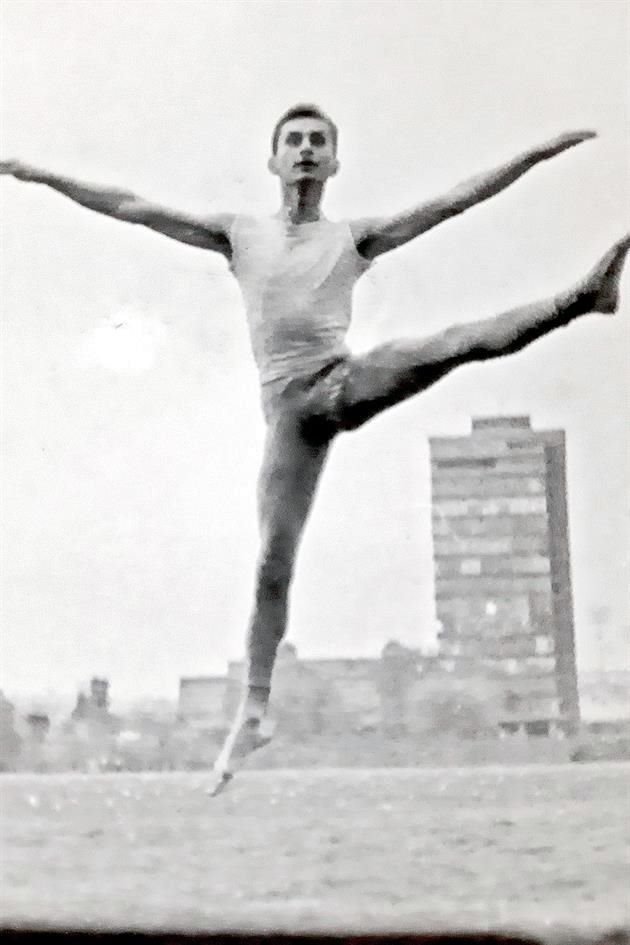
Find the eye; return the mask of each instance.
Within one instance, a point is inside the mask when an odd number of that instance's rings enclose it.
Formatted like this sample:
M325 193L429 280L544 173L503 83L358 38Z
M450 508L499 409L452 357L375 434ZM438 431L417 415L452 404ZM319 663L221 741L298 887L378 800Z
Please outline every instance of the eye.
M320 132L312 132L310 136L310 143L315 147L323 147L326 143L326 137L324 133Z
M292 146L298 146L301 144L303 136L301 132L293 131L288 133L286 140L287 145Z

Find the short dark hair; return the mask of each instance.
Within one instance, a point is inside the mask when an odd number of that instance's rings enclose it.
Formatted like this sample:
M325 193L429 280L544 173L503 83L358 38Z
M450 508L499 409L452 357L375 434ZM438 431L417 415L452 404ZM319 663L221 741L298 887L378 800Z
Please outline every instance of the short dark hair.
M336 153L337 148L338 134L338 130L331 118L316 105L303 103L292 107L284 113L275 125L272 136L272 154L276 153L281 130L283 125L290 120L297 118L317 118L327 123L330 127L333 146Z

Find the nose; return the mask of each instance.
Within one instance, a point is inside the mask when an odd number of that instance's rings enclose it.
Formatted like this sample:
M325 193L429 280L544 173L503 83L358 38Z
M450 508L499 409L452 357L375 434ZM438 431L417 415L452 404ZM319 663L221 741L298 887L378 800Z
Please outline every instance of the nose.
M309 145L305 145L300 149L300 154L302 158L313 157L313 148Z

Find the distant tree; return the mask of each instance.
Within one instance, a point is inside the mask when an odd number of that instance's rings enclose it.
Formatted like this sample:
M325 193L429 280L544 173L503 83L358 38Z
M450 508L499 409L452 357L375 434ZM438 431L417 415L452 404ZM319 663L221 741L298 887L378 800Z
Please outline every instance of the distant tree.
M90 702L95 710L105 713L109 712L109 680L96 677L92 677L90 684Z
M343 702L334 683L321 677L315 668L299 660L296 648L291 644L286 643L280 648L274 676L274 686L272 700L273 710L282 731L298 736L336 731L343 723Z
M417 656L414 651L401 645L398 641L392 640L387 643L382 650L378 673L378 686L381 703L382 724L385 730L391 733L405 731L407 727L409 693L413 684L418 677Z
M434 698L429 705L428 721L432 732L443 735L453 735L464 738L472 738L488 732L490 722L486 706L474 697L463 693L445 693L442 697Z
M31 737L36 741L40 742L44 742L50 730L50 718L47 714L39 712L35 712L27 715L26 719Z
M431 676L420 689L414 704L414 710L421 729L428 734L436 736L452 736L464 738L471 738L486 734L496 733L498 727L499 711L496 695L483 676L472 676L467 679L456 679L446 673L441 676Z
M21 739L15 728L15 710L13 705L0 690L0 771L9 771L14 770L20 753L21 745Z
M74 721L83 721L88 717L89 711L89 700L84 692L79 692L77 698L76 704L71 714L71 719Z

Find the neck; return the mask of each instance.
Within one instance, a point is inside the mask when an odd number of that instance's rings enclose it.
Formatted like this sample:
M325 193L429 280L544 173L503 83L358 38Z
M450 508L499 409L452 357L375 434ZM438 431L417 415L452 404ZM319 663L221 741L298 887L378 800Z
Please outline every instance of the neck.
M318 221L321 217L321 203L323 195L324 184L320 181L308 180L303 180L292 184L283 184L282 193L282 206L280 214L283 218L287 219L296 224Z

